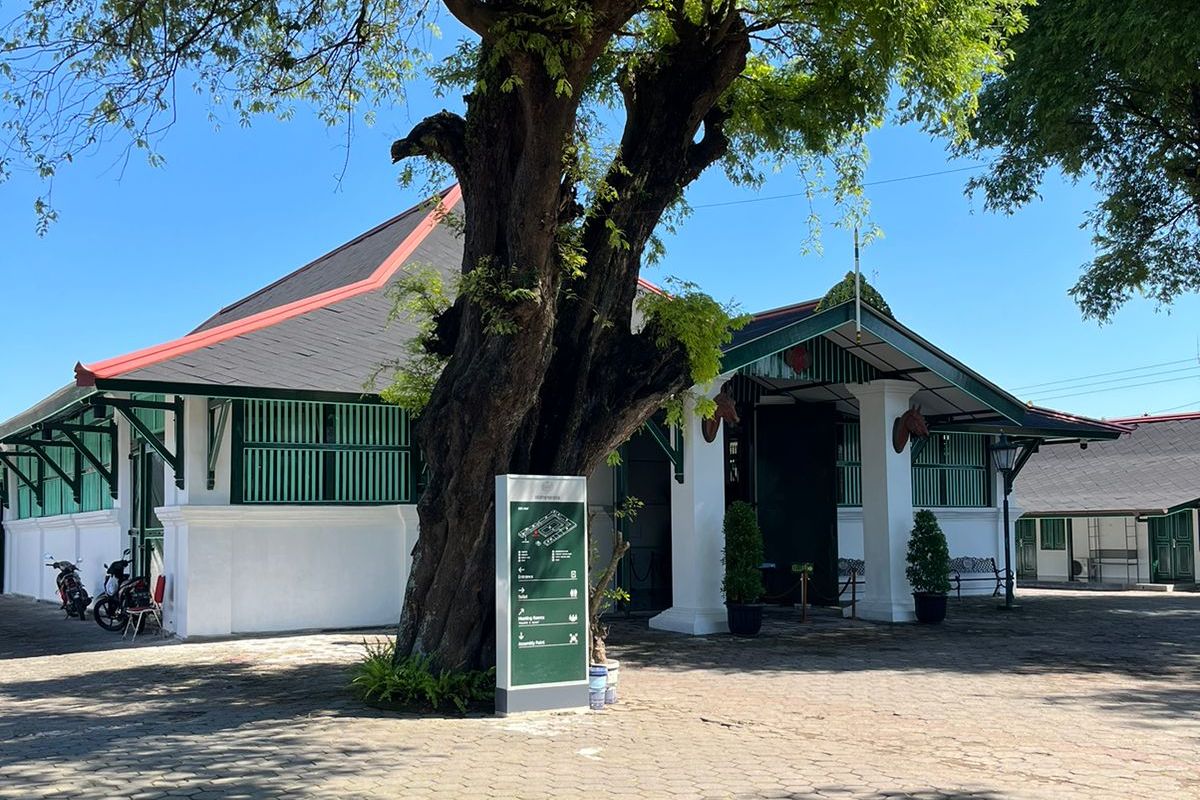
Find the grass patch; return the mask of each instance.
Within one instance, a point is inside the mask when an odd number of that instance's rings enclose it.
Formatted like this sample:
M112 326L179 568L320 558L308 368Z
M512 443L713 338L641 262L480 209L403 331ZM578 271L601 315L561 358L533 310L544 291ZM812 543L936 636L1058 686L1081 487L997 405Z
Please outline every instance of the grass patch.
M461 714L471 710L492 710L494 701L495 667L488 670L435 670L431 657L416 655L394 662L395 641L388 640L378 643L364 642L365 656L352 668L350 686L355 696L372 706L392 710L419 712L442 711L452 708Z

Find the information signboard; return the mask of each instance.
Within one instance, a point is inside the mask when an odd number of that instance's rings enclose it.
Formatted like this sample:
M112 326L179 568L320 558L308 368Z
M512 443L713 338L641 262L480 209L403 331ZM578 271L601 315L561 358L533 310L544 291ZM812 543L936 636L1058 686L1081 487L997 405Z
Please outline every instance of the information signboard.
M586 482L585 477L504 475L496 478L497 712L503 713L587 706L588 630L587 513Z

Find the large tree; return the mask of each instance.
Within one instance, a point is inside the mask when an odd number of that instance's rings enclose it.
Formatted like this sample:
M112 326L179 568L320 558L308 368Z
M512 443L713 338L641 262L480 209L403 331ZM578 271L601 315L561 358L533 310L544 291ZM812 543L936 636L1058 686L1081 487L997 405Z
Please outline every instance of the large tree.
M175 80L188 80L248 117L259 112L290 113L295 101L311 104L332 123L348 119L362 98L387 110L405 83L422 75L465 94L461 109L431 115L390 148L393 161L417 159L447 168L463 187L463 279L443 295L456 298L431 319L409 366L401 368L395 397L423 401L416 434L428 467L428 487L419 501L421 530L399 630L399 653L430 653L447 666L480 666L493 660L493 475L504 473L588 474L658 408L715 375L730 323L729 310L688 285L643 303L644 324L633 324L638 274L664 216L680 209L687 186L719 163L735 181L756 184L766 170L791 163L811 175L832 163L838 197L854 200L865 158L862 137L896 105L898 116L957 139L963 135L984 75L1003 66L1006 38L1023 24L1020 0L442 0L466 32L452 55L423 62L416 41L439 7L384 0L37 0L6 36L10 157L32 162L46 175L115 132L148 149L173 109ZM440 295L426 284L424 301Z
M989 78L982 93L979 114L973 126L975 138L966 149L978 155L999 154L987 174L971 182L971 189L984 189L988 206L1009 212L1035 198L1047 170L1055 167L1071 178L1091 180L1102 198L1087 218L1097 252L1071 291L1085 315L1105 320L1137 292L1167 304L1184 291L1200 291L1200 8L1194 0L1040 0L1030 12L1027 30L1013 39L1014 62L1004 74Z

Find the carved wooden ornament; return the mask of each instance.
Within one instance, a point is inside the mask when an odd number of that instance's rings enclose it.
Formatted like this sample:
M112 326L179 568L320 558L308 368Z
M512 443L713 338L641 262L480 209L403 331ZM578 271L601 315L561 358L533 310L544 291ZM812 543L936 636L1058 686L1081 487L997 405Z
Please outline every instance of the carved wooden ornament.
M810 355L804 344L798 344L784 352L783 359L785 363L797 374L802 373L810 366L811 362Z
M713 399L716 404L716 410L712 418L702 420L702 434L706 442L711 443L715 440L720 428L721 419L725 419L731 423L736 423L740 421L736 408L735 402L726 392L720 392Z
M929 436L928 426L920 411L919 406L914 406L894 420L892 435L893 447L896 453L902 453L911 438L916 439L922 439Z

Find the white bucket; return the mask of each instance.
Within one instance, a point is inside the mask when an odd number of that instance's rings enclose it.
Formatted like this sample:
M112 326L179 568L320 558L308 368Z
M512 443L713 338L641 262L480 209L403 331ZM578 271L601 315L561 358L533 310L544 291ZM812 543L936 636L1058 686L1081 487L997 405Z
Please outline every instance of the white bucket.
M605 697L605 704L613 704L617 702L617 687L619 680L619 674L620 662L617 660L610 660L606 662L607 670L607 679Z
M592 664L589 670L589 705L594 710L602 710L605 704L607 681L607 670L605 665Z

